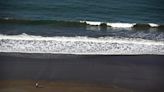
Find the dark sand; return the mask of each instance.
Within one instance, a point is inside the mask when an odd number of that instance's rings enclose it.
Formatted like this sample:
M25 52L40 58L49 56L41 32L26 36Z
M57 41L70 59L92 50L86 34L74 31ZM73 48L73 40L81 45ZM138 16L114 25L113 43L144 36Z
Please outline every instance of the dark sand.
M68 82L57 81L53 82L55 81L39 81L39 87L36 88L35 83L37 82L30 80L6 80L4 81L0 81L0 92L131 92L133 91L122 88L119 88L115 86L104 85L96 84L83 83L77 82L70 82L66 81Z
M51 90L57 90L57 92L115 92L123 92L123 90L127 90L124 92L164 92L164 56L152 56L154 55L142 56L92 56L64 55L53 55L31 54L15 54L17 53L10 54L0 53L0 92L15 92L10 90L23 90L19 92L30 92L34 91L35 92L39 92L48 90L52 92ZM40 81L45 79L44 87L35 89L34 85L36 81ZM12 82L15 86L11 86ZM12 81L5 81L7 80L14 80ZM70 86L74 84L76 86ZM4 91L8 89L10 91Z

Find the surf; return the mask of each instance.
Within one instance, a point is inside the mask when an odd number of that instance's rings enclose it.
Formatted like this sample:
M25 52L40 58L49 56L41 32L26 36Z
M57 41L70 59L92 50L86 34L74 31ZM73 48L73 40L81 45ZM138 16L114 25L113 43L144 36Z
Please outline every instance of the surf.
M163 24L151 23L130 23L114 22L109 22L93 21L75 21L59 20L35 20L21 19L5 18L0 18L0 23L7 24L5 23L10 24L19 24L24 25L22 24L27 25L51 25L55 26L68 27L86 27L87 25L92 26L110 27L113 28L135 28L133 29L142 28L158 28L156 29L161 28L159 29L164 28L164 25Z
M164 43L163 41L159 41L147 40L136 38L127 38L107 37L100 37L96 38L90 37L81 36L71 37L64 37L59 36L49 37L38 36L30 35L23 33L25 34L17 35L0 35L0 52L10 52L29 53L43 53L62 54L69 54L88 55L129 55L148 54L152 54L163 55L164 53Z

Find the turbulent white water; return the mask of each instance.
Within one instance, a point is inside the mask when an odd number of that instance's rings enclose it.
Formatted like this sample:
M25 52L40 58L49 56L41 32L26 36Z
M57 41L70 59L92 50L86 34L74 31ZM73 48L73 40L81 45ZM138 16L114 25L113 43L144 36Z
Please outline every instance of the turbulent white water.
M137 23L110 23L106 22L108 23L104 22L90 21L80 21L80 23L85 23L89 25L97 26L101 26L99 25L104 24L110 27L117 28L131 28L137 25ZM159 24L151 23L147 23L144 25L147 25L153 28L156 27L154 28L161 26ZM141 23L141 25L142 25L142 24Z
M11 36L7 35L0 35L0 52L11 52L30 53L44 53L63 54L76 54L87 55L91 54L106 55L121 55L140 54L153 54L164 55L164 42L162 41L155 41L149 40L124 38L106 37L93 38L87 37L49 37L35 36L24 34L20 35L15 35Z

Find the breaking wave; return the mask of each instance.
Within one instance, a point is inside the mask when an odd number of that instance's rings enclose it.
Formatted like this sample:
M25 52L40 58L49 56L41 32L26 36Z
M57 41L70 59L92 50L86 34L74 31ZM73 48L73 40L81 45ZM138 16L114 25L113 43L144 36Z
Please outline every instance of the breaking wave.
M17 35L0 35L0 52L10 52L29 53L43 53L62 54L70 54L89 55L94 55L92 54L99 55L130 55L147 54L151 54L164 55L164 43L163 41L159 41L147 40L136 38L127 38L107 37L102 37L96 38L77 36L79 37L62 37L58 36L52 37L46 37L30 35L23 33L25 34Z
M2 19L1 17L0 22L1 23L6 23L21 24L37 25L42 25L51 24L55 26L66 26L79 27L83 27L87 25L94 26L110 27L115 28L164 28L164 25L163 24L149 23L116 23L104 22L88 21L66 21L50 20L26 20L16 19L8 18L4 18Z

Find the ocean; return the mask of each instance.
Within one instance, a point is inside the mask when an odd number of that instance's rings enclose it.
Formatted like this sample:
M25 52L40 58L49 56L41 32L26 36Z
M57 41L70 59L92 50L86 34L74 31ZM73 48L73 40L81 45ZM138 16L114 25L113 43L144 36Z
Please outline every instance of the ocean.
M0 3L0 52L11 52L34 53L52 53L75 54L103 54L108 55L114 54L118 55L123 54L123 55L130 54L153 54L164 55L164 23L164 9L163 0L128 0L124 1L118 0L100 0L89 1L83 0L66 0L62 1L58 0L20 0L11 0L9 1L1 0ZM37 39L43 39L40 41Z
M164 78L163 60L164 50L164 0L89 0L19 0L0 0L0 76L0 80L46 80L51 81L60 80L79 81L91 83L103 83L116 86L115 88L126 88L132 90L128 92L163 92ZM0 85L0 91L3 91Z

